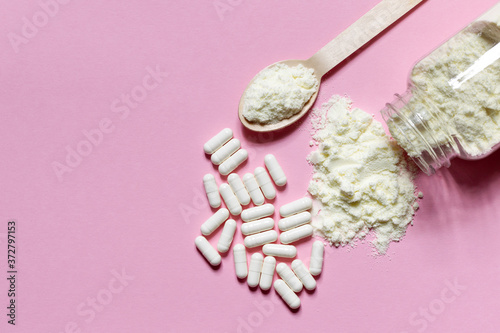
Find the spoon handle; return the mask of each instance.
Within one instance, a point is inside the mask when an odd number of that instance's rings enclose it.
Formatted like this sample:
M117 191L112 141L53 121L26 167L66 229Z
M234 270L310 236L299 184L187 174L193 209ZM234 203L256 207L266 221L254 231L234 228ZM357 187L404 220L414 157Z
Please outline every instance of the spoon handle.
M388 27L417 5L424 0L383 0L367 13L341 33L306 61L310 67L314 68L318 76L321 77L377 35Z

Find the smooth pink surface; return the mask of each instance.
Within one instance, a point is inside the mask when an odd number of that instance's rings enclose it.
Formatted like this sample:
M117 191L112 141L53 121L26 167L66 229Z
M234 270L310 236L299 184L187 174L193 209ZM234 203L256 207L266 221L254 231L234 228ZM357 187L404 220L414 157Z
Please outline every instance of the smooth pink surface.
M0 96L2 102L0 128L1 176L0 243L0 332L472 332L498 332L500 328L500 209L500 152L478 162L453 161L452 168L418 180L419 189L425 193L420 210L402 243L392 243L386 256L373 258L368 241L352 249L330 249L315 293L301 292L302 307L296 312L290 311L274 292L252 291L235 277L231 254L223 257L221 268L213 270L193 246L201 224L212 212L205 199L201 179L206 172L217 173L202 149L203 143L224 127L231 127L251 156L238 173L242 175L262 165L266 153L275 153L290 181L274 202L278 206L305 195L312 170L305 158L311 150L308 119L292 130L268 135L257 135L243 130L237 118L238 100L247 83L261 68L283 59L307 58L376 4L377 0L335 1L241 1L231 0L183 1L73 1L64 5L15 52L8 38L9 33L21 34L24 17L30 18L40 10L38 1L2 1L0 13ZM395 93L405 91L407 75L412 64L497 2L493 0L429 0L326 77L315 106L327 101L332 94L348 94L356 105L380 118L378 111ZM9 218L18 221L18 314L16 328L6 324L6 225ZM65 163L67 145L73 149L86 137L81 133L98 127L108 117L112 129L82 162L58 180L52 163ZM148 68L158 67L169 74L127 115L119 99L143 83ZM299 257L307 260L312 240L299 244ZM93 310L85 303L96 297L108 304ZM113 276L123 271L132 277L120 284ZM209 240L215 245L221 232L220 228ZM218 14L216 4L228 10ZM238 231L236 241L243 241Z

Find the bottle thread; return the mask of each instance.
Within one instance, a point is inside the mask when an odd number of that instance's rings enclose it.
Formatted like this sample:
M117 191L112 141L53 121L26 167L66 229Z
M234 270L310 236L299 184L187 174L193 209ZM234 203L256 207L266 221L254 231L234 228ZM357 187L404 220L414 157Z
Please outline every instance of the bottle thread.
M415 86L410 85L409 89L403 94L396 94L395 100L391 103L387 103L385 108L381 112L382 116L387 124L393 136L404 149L421 170L428 175L432 175L441 167L449 167L451 158L461 155L462 150L460 143L450 132L449 128L439 115L439 110L431 101L420 98L414 100L425 101L425 104L421 103L417 104L411 103L412 99L420 93ZM436 139L439 133L440 140ZM433 126L429 126L432 121Z

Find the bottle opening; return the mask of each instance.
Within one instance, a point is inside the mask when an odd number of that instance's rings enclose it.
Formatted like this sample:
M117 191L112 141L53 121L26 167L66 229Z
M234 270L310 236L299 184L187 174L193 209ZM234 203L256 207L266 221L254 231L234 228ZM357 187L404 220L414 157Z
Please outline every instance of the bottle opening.
M387 124L393 137L425 174L432 175L442 166L450 167L450 159L460 154L460 146L457 140L451 135L446 125L439 116L438 110L430 101L420 98L415 98L419 92L412 86L403 95L395 94L396 98L392 103L388 103L381 113L384 120Z

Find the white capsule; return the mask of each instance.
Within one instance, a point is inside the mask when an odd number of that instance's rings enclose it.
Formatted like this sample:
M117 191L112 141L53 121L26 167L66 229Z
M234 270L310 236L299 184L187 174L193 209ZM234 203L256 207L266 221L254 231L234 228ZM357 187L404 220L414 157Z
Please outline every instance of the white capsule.
M255 177L264 195L267 199L274 199L276 196L276 191L272 182L267 172L264 168L260 167L257 167L254 172Z
M233 133L231 129L227 128L225 128L220 132L204 144L204 150L206 154L212 154L233 137Z
M271 204L266 204L264 205L250 208L246 209L241 213L241 217L244 222L247 222L259 219L265 217L270 216L274 214L274 206Z
M303 286L301 282L291 269L284 263L277 264L276 271L278 274L294 292L299 292L302 290Z
M209 203L212 208L216 208L220 207L221 203L221 199L219 194L218 187L216 183L215 178L212 174L206 174L203 178L203 180L204 186Z
M223 175L227 175L237 168L240 165L248 158L248 154L247 150L243 149L240 149L232 155L226 160L221 164L220 164L218 169L220 174Z
M244 242L245 246L248 248L258 247L267 243L271 243L277 240L278 236L277 232L274 230L270 230L264 232L252 235L245 237Z
M212 266L216 266L220 264L222 259L220 255L212 246L208 241L207 239L202 236L198 236L195 240L195 244L198 249L206 259Z
M248 285L251 287L256 287L259 283L262 268L263 262L263 258L262 254L258 253L253 253L255 254L252 254L249 266L249 270L247 280Z
M225 208L221 208L201 225L200 229L202 234L206 236L207 236L214 232L222 223L228 219L229 215L229 211Z
M236 229L236 223L233 219L229 219L225 224L221 235L218 242L217 249L219 252L224 253L228 251L231 244L233 240Z
M233 138L222 146L222 147L212 154L211 159L212 163L215 165L219 165L227 159L241 147L241 143L238 139L234 138Z
M296 309L300 307L301 303L299 298L289 287L283 280L277 279L274 283L274 288L281 297L287 304L291 309Z
M261 205L263 204L265 200L260 188L253 174L249 173L248 173L243 176L243 181L246 188L252 200L255 205Z
M241 230L242 234L246 236L249 235L261 232L275 228L274 227L274 220L271 218L262 218L264 219L256 220L251 222L243 223L241 226Z
M228 184L225 183L220 185L219 190L220 193L225 203L231 214L235 216L239 215L242 211L242 207L239 202L237 198Z
M268 256L264 259L264 260L262 268L262 271L259 285L262 290L268 290L271 288L276 264L276 260L274 257Z
M269 256L291 258L295 257L297 255L297 251L296 247L292 245L274 244L265 244L263 247L263 253Z
M297 259L292 262L291 267L295 274L299 279L307 290L314 290L316 287L316 281L314 278L307 269L306 267L300 259Z
M242 205L248 205L250 202L250 197L241 179L237 174L233 173L229 175L227 179L229 184L239 201Z
M312 199L308 198L309 197L306 197L299 199L285 205L280 208L280 214L282 217L286 217L308 210L312 208Z
M275 156L271 154L267 154L264 159L265 164L274 182L277 186L283 186L286 184L287 180L286 176L277 160L276 160Z
M307 224L281 233L280 238L280 242L284 244L289 244L310 236L313 234L313 227L309 224Z
M312 248L310 262L309 266L309 270L312 275L316 276L320 274L322 270L324 253L324 245L322 241L317 240L313 243Z
M247 277L248 272L247 265L247 261L246 250L243 244L236 244L233 249L233 256L235 267L235 271L238 278L243 279Z
M279 229L282 231L286 231L307 223L311 222L311 215L308 211L293 215L279 220L278 225Z

